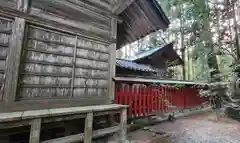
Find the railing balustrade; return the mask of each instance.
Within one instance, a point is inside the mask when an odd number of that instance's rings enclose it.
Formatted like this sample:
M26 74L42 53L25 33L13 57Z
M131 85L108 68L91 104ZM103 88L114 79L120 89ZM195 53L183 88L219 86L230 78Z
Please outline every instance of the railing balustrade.
M210 100L207 96L200 96L199 91L202 88L206 88L206 86L200 86L188 85L184 87L179 88L175 86L171 86L170 84L153 83L145 82L147 81L141 82L142 81L136 82L137 81L132 82L126 81L115 81L115 103L120 104L129 105L128 112L128 117L132 118L137 117L143 117L153 115L159 113L166 113L175 111L188 108L200 107L203 104ZM185 85L187 83L182 83Z

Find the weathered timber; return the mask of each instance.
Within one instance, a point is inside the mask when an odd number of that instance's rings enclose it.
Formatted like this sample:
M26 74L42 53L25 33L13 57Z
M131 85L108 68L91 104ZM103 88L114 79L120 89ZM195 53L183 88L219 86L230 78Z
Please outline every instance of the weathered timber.
M46 0L35 0L33 3L33 7L36 8L42 9L50 13L57 14L55 15L61 16L78 21L80 21L95 25L96 26L102 25L102 28L107 29L109 29L108 23L106 21L110 19L111 17L85 8L86 7L80 6L79 5L79 1L78 4L74 4L77 2L70 2L67 0L54 0L50 1ZM78 16L82 17L80 20ZM81 2L84 3L87 5L85 2ZM104 10L103 8L102 12Z
M110 17L115 17L117 20L118 18L117 16L112 14L112 12L110 12L106 11L101 8L98 8L84 2L85 1L82 1L78 0L80 1L72 0L66 0L69 2L74 4L78 6L86 9L86 11L91 11L95 13L99 13L103 15L104 16L108 17L112 18Z
M62 85L48 84L49 85L43 84L24 84L20 85L20 87L25 88L71 88L71 87L70 83L69 85ZM101 86L103 87L99 86L93 86L81 85L83 86L79 85L78 86L74 86L74 88L92 88L103 89L107 89L107 87L105 86Z
M6 43L0 43L0 47L8 47L10 45L8 43L4 44Z
M39 72L25 72L20 74L24 75L37 76L42 76L57 77L66 77L70 78L72 76L71 72L70 74L62 73L55 73ZM107 76L98 76L100 75L96 76L82 75L75 75L75 78L79 78L90 79L103 79L103 80L107 79ZM1 56L0 58L1 60ZM1 74L1 70L0 72Z
M0 122L6 122L15 121L19 121L19 119L25 120L28 119L35 119L48 117L52 116L53 117L69 115L84 114L90 112L102 112L107 111L120 110L124 108L127 108L127 105L109 104L111 105L104 105L98 106L100 105L92 106L77 107L63 108L48 109L40 110L34 110L28 111L14 112L4 113L0 113Z
M0 29L0 33L2 34L6 34L9 35L13 32L12 31L11 29Z
M39 52L39 53L50 54L60 56L72 57L72 54L65 53L61 52L56 52L48 51L40 49L27 48L24 50L28 51ZM102 57L98 56L94 58L89 57L80 55L76 55L76 59L77 58L87 59L95 61L107 62L109 61L105 59L107 58L101 59L97 59Z
M45 143L50 143L54 142L61 143L70 143L75 142L84 141L84 143L91 143L93 138L101 137L106 135L115 133L121 130L121 126L115 126L104 129L93 131L93 116L99 116L117 113L122 112L124 109L126 112L127 105L122 105L113 104L109 105L93 106L78 107L64 108L60 108L40 110L34 110L18 112L2 113L0 115L0 129L6 129L15 127L19 127L26 126L30 125L29 143L40 143L40 134L42 129L46 129L51 124L44 125L42 126L43 123L50 123L58 121L62 121L77 119L84 118L85 116L85 126L84 133L80 134L53 139L42 142ZM59 122L61 127L63 124ZM123 122L123 119L119 120ZM5 124L7 126L2 126ZM24 132L28 130L22 131Z
M128 6L132 4L135 0L122 0L118 1L117 5L116 3L112 10L112 12L116 14L117 15L118 15L124 11Z
M0 15L7 16L11 17L11 18L15 17L19 17L23 18L28 22L32 24L49 28L59 31L72 34L77 35L80 37L87 39L96 40L96 42L105 43L103 44L108 44L111 42L113 42L117 40L115 39L111 39L107 36L100 35L92 32L88 32L84 30L74 26L68 25L54 21L50 19L46 19L41 17L28 14L20 12L19 11L0 6Z
M29 0L18 0L17 3L18 1L17 6L17 10L21 11L26 13L28 11L29 5Z
M84 135L83 133L81 134L73 135L60 138L56 139L48 140L49 141L44 141L41 143L69 143L80 142L84 140ZM94 131L93 130L92 137L93 139L96 138L111 134L112 134L119 131L120 129L120 127L118 126L113 126L115 127L111 127L107 128Z
M15 101L16 91L17 91L18 77L20 64L21 58L22 47L24 35L25 25L25 20L20 18L15 18L14 24L12 30L12 34L10 38L10 41L13 41L9 43L9 53L7 62L6 67L6 78L4 90L4 97L3 95L4 100L6 103L10 103Z
M66 19L59 17L55 17L48 14L46 14L41 11L40 11L34 10L36 11L31 11L31 14L37 17L40 17L50 21L50 20L53 21L66 25L80 29L83 31L91 33L95 35L100 36L107 37L108 33L109 35L109 30L105 30L101 28L99 28L89 24L80 22L81 21L67 20Z
M56 45L60 45L70 47L74 47L74 45L72 44L62 43L64 42L52 41L46 40L33 37L29 37L29 39L39 41L45 43ZM77 48L91 51L95 51L96 52L108 54L109 53L105 52L105 49L104 51L101 49L95 49L97 48L93 49L81 46L78 46ZM34 47L28 46L32 48Z
M73 62L72 60L73 65L72 70L71 85L71 96L75 95L74 94L74 89L75 77L76 73L75 75L76 70L75 72L76 64L76 60L77 46L78 38L76 35L75 41L76 39L75 43L76 41L73 54Z
M5 7L14 8L12 9L17 9L18 6L17 5L18 1L17 3L18 0L1 0L0 3L1 6Z
M108 94L110 102L112 102L114 99L114 95L115 83L113 81L113 77L115 77L116 71L115 72L116 68L115 70L116 64L116 43L112 43L109 47L109 90L108 88L109 92ZM111 37L116 38L117 34L117 20L113 18L111 21L111 26L112 28L111 33Z
M86 118L86 114L77 114L75 115L68 116L54 117L49 117L42 119L42 123L48 123L57 122L64 121L68 121L76 119ZM114 111L109 111L95 112L93 113L94 117L107 115L110 114L116 114L121 112L118 110L112 110Z
M84 135L84 143L91 143L92 141L92 135L93 121L93 113L91 112L89 113L88 113L85 119Z
M63 63L51 62L44 61L30 60L25 60L25 63L39 64L42 65L49 65L63 67L72 67L72 64ZM108 68L101 68L95 67L91 67L84 65L76 65L76 68L90 69L93 70L108 71Z
M52 98L42 99L44 98L39 99L25 100L17 102L14 103L10 105L2 103L0 103L0 106L4 106L4 109L1 109L1 112L12 112L17 111L36 110L45 109L56 108L75 107L79 106L80 107L91 105L94 105L107 104L108 100L107 102L106 96L93 96L84 95L86 96L81 96L70 99L68 97L64 99Z
M14 78L14 83L11 91L4 92L4 111L24 110L30 107L29 109L37 109L43 103L42 109L51 107L60 107L53 100L59 101L58 99L63 100L59 103L65 104L64 107L69 106L71 102L67 103L67 100L71 101L77 99L83 99L84 100L91 96L87 103L81 102L72 106L104 104L105 104L108 98L107 89L110 83L108 79L109 69L109 43L114 44L116 40L116 31L111 30L118 28L115 23L114 28L111 19L114 19L114 22L119 22L118 17L111 13L112 6L109 1L92 1L54 0L50 1L46 0L15 0L9 3L15 3L17 7L10 7L6 4L0 5L0 16L3 16L15 23L16 19L23 19L25 25L22 34L22 43L18 44L18 48L11 48L14 46L8 46L11 42L0 42L4 46L0 46L1 53L0 56L0 66L3 71L6 65L8 74L6 77L6 86L2 86L4 90L9 89L10 85L9 71L11 64L16 67L17 71ZM11 33L9 28L0 29L0 33L13 37L12 35L16 36L16 32L14 33L15 24ZM26 101L33 103L37 103L35 107L27 106L16 109ZM10 60L10 55L5 54L12 52L18 53L14 60ZM5 96L11 92L13 97L9 100L10 96ZM53 99L47 105L45 104L49 99ZM111 9L104 9L105 6ZM73 99L66 99L71 96ZM97 102L100 97L102 99ZM1 4L7 2L0 2ZM7 59L6 64L4 60ZM13 105L6 105L10 103ZM17 60L18 64L15 64ZM4 51L11 50L8 52ZM17 51L12 50L17 49Z
M31 124L31 127L29 139L29 143L39 143L40 142L40 138L41 126L41 119L34 119Z
M100 0L86 0L86 2L91 4L97 7L103 8L106 9L111 12L112 8L113 7L109 4Z
M125 143L126 139L127 127L127 109L122 109L120 116L120 139L121 143Z

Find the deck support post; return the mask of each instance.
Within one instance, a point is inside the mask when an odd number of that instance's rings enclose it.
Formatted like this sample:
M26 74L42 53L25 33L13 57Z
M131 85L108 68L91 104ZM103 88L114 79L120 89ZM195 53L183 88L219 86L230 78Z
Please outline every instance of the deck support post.
M85 123L84 134L84 143L91 143L92 141L92 134L93 120L93 113L91 112L89 113L87 113L87 115L85 119Z
M127 127L127 108L125 108L121 110L120 117L120 143L125 143L127 138L126 139Z
M29 139L29 143L40 143L40 139L41 125L41 119L34 119L31 124L31 127Z

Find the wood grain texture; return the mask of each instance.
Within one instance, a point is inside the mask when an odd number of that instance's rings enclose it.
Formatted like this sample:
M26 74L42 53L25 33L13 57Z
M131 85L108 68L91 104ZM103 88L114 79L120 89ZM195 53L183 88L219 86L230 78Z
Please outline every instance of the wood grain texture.
M1 6L8 7L13 9L17 9L18 0L1 0L0 3Z
M8 56L9 48L9 41L12 31L12 20L8 19L9 18L0 17L0 72L1 70L0 78L0 100L4 99L3 98L3 96L4 88L3 90L5 79L5 74L6 64L6 60Z
M23 101L52 99L54 100L58 98L65 99L71 96L74 98L106 96L109 83L108 79L109 61L109 49L108 45L113 41L111 35L111 21L112 17L117 17L111 14L111 6L108 0L103 0L93 1L89 0L85 1L77 0L31 0L31 2L28 0L4 0L0 2L0 15L5 15L15 20L14 21L13 29L10 23L4 25L0 20L0 80L5 80L4 69L9 73L6 76L6 86L1 86L8 92L4 92L4 99L6 103L11 103L15 100L19 102ZM16 25L17 21L23 20L24 25ZM94 99L94 102L88 102L87 105L96 104ZM105 103L105 100L99 100L99 103ZM27 23L26 30L28 31L24 31L25 23ZM9 6L14 3L16 7ZM21 42L26 41L23 46ZM82 102L77 105L83 105ZM17 42L9 42L9 40ZM5 82L0 81L0 84ZM20 31L18 27L22 29ZM15 51L11 49L17 49Z
M41 28L30 26L28 34L28 39L27 48L24 49L23 66L23 70L21 74L21 80L19 81L20 87L18 100L41 99L60 98L89 96L99 96L106 95L106 90L108 86L108 54L104 53L107 49L104 45L83 39L59 32Z
M108 94L109 102L114 102L115 86L115 84L113 80L113 77L115 77L116 71L116 43L111 43L113 44L109 45L109 74L108 83L109 81L109 89ZM115 39L117 35L117 20L113 18L111 21L111 37Z
M87 115L85 119L84 135L84 141L82 142L87 143L92 143L92 139L93 125L93 113L91 112L89 113L87 113Z
M34 119L31 124L31 127L29 139L29 143L40 143L40 139L41 127L41 119Z
M11 103L15 101L16 92L17 92L18 79L20 64L21 59L22 47L24 39L25 24L25 20L20 18L15 18L15 19L12 30L12 34L10 38L9 49L9 53L8 58L6 64L6 80L4 88L4 101L7 103Z

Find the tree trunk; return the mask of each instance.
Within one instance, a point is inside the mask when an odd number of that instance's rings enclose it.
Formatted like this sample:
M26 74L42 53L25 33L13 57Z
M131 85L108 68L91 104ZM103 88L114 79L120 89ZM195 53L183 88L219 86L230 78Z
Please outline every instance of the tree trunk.
M181 36L180 34L181 38L181 48L182 58L184 62L182 69L183 79L183 80L187 80L186 77L186 66L187 66L185 58L185 53L184 40L184 36L183 21L183 16L182 12L183 6L181 3L180 8L180 30Z
M210 74L210 82L215 82L220 81L220 78L215 76L217 76L220 73L217 61L217 56L216 58L215 50L214 48L212 39L208 39L208 41L204 41L208 44L208 46L210 49L210 53L208 55L208 64L210 71L211 69ZM207 31L211 31L210 22L210 13L207 15L209 16L204 19L204 26L203 30ZM206 10L209 11L211 11L208 9L210 9L208 5L208 0L206 0Z
M240 48L239 41L238 32L237 21L235 9L235 3L231 3L233 11L233 16L234 24L235 38L235 43L236 41L235 45L237 52L237 59L239 59L240 57Z

